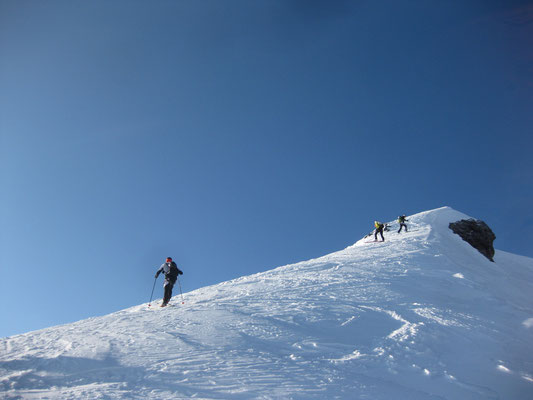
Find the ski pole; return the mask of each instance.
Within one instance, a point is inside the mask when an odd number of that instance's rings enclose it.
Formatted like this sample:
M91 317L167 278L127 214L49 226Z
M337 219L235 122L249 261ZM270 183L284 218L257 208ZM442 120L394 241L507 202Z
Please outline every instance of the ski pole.
M150 298L150 300L148 306L149 307L151 306L151 302L154 291L157 278L157 276L154 280L154 282L152 292Z
M182 300L182 304L184 304L184 301L182 291L181 284L179 279L179 275L177 278L177 279L180 291L181 298Z

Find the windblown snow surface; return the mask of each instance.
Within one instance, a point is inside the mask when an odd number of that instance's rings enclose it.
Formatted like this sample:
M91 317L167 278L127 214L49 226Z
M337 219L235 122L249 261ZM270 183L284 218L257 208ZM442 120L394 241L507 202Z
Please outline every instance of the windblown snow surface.
M494 264L448 229L448 223L469 217L447 207L410 216L408 233L386 232L386 242L368 244L368 237L341 251L319 258L244 277L186 293L184 305L179 297L174 297L172 307L160 308L144 304L104 316L6 338L0 340L0 397L4 399L384 399L533 399L533 259L497 251Z

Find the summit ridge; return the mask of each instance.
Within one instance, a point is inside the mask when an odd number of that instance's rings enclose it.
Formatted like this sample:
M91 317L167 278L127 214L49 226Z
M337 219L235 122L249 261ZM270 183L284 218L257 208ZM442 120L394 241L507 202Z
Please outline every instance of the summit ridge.
M342 250L314 259L280 267L185 293L185 304L163 309L150 308L143 304L107 315L6 338L0 340L0 394L7 399L121 398L180 399L332 399L493 399L504 398L525 399L533 397L533 323L533 259L496 251L493 264L450 230L449 223L470 217L448 206L408 216L408 233L386 232L385 242L371 243L363 239Z

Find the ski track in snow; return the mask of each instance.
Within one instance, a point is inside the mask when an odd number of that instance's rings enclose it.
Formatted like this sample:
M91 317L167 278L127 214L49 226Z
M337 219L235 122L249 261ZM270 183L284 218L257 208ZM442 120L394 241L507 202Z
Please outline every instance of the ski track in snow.
M386 242L368 243L366 238L343 250L317 259L281 267L186 293L184 306L178 298L172 300L174 307L161 308L144 304L105 316L7 338L0 339L0 397L8 399L192 399L482 399L533 399L532 317L533 313L533 260L498 251L493 264L447 229L448 222L468 217L447 207L410 216L408 233L386 232Z

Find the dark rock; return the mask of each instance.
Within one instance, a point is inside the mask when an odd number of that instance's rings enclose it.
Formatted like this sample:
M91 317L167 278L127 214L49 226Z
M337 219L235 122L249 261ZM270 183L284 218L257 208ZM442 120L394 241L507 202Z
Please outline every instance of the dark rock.
M457 234L465 241L475 248L492 262L495 252L493 245L493 242L496 238L495 234L485 222L473 219L462 220L449 224L449 228L456 234Z

